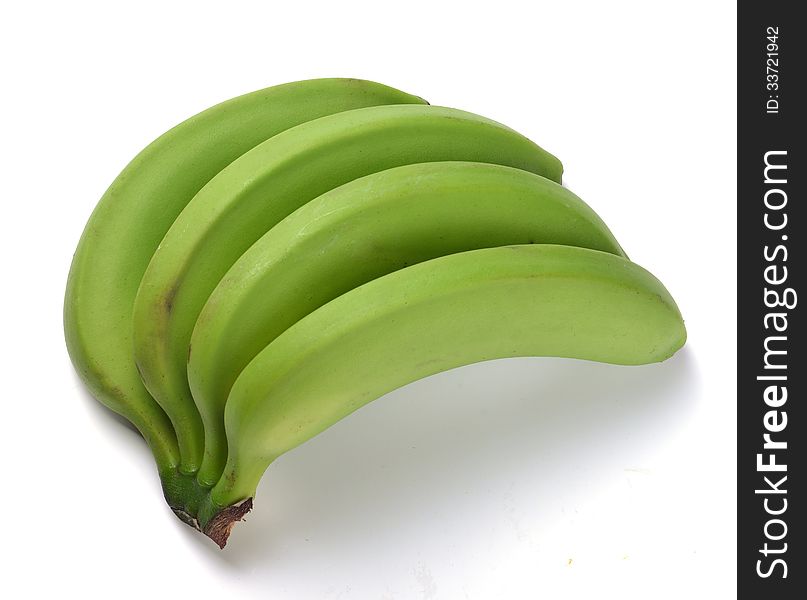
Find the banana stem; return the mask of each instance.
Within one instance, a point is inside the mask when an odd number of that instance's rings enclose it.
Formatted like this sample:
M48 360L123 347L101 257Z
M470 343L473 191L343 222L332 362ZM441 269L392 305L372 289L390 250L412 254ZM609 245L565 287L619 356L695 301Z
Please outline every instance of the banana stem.
M252 497L226 506L219 505L213 498L212 487L200 484L194 474L184 474L177 467L159 471L165 499L176 516L184 523L211 538L220 548L224 549L233 526L239 521L252 509Z

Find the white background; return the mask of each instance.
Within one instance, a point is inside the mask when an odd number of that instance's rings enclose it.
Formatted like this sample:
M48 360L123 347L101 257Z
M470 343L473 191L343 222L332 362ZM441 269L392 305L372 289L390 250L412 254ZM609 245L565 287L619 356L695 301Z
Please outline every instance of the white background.
M6 2L0 16L0 42L5 90L2 94L2 248L3 481L1 490L5 597L346 599L731 598L735 593L735 3L682 1L672 7L652 2L375 2ZM225 552L177 521L163 503L148 451L140 439L83 391L63 348L61 298L73 250L93 206L119 170L148 142L181 120L223 99L276 83L322 76L349 76L378 80L443 104L476 112L509 124L563 159L567 184L598 211L634 260L660 276L679 303L691 337L685 349L663 365L627 368L552 359L521 359L465 368L413 384L368 406L270 466L247 524L238 525Z

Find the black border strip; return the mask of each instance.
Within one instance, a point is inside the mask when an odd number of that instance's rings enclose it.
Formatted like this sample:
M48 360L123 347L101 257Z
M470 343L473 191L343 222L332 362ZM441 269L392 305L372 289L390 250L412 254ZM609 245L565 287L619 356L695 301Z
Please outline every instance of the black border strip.
M805 507L804 490L807 429L805 425L805 329L799 293L804 290L805 216L805 113L807 109L803 81L807 74L807 23L796 17L798 2L738 2L738 546L738 597L742 599L807 599L804 517Z

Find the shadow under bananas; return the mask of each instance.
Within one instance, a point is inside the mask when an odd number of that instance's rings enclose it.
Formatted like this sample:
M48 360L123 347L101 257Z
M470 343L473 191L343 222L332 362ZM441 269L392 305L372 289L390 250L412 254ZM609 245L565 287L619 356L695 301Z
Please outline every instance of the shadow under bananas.
M207 555L210 566L269 577L287 569L303 572L339 560L353 561L424 534L418 523L425 517L467 510L469 537L484 524L474 520L474 504L485 490L500 490L522 478L545 482L569 481L566 472L581 473L575 483L593 496L615 478L614 461L625 467L638 466L668 437L676 434L692 413L700 396L699 374L691 349L687 347L664 363L633 368L567 359L527 358L500 360L464 367L408 385L368 405L275 462L266 473L257 492L254 511L234 531L227 548L222 552L197 535L201 554ZM541 495L533 507L536 514L541 515Z

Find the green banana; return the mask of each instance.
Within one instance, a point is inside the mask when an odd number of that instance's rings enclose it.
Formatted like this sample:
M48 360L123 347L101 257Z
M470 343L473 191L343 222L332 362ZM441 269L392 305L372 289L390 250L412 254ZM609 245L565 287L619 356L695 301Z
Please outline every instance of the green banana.
M430 260L375 279L340 296L298 321L261 351L239 375L226 402L225 417L229 449L225 472L200 509L200 522L206 533L222 547L234 523L249 509L262 473L274 459L300 444L377 397L417 379L463 365L491 359L520 356L570 357L631 366L665 360L685 343L686 333L680 312L664 286L648 272L620 256L584 248L555 245L517 245L469 251Z
M493 164L461 162L432 162L396 167L352 181L314 199L276 225L245 252L219 283L203 308L193 332L188 368L189 385L205 425L205 456L197 477L201 484L211 486L218 481L226 459L227 442L224 430L224 406L232 384L255 355L291 325L332 299L368 281L407 266L444 255L473 249L514 244L544 243L573 245L624 255L609 229L583 201L560 185L530 172Z
M181 504L180 478L177 468L189 473L199 466L192 461L181 464L175 431L161 407L149 396L138 375L132 355L132 314L137 288L151 258L169 227L191 198L225 166L256 145L282 131L306 121L339 111L383 104L424 103L422 99L376 83L345 79L323 79L280 85L237 97L207 110L178 125L145 148L112 183L91 216L78 245L69 274L64 306L64 327L68 350L77 371L98 401L130 420L146 439L155 457L169 504ZM193 449L182 448L182 455L194 455Z
M430 106L384 106L344 112L305 123L271 138L234 161L200 190L173 224L150 261L140 285L134 308L134 354L143 382L174 424L185 465L197 467L202 457L204 434L201 418L192 397L187 378L187 363L193 327L208 297L229 268L251 244L290 213L322 193L367 174L405 164L450 160L487 162L522 168L560 182L562 167L557 159L524 137L496 122L463 111Z

